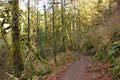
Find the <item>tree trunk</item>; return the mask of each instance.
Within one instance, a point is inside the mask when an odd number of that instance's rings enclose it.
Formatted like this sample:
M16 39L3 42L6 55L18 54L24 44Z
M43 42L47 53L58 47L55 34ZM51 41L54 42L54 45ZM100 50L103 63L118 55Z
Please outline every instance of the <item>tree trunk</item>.
M47 45L48 37L48 33L47 35L48 31L47 20L46 7L44 3L44 17L46 30L45 36L46 40L45 38L46 42L45 45L46 43L46 56L48 53L48 43Z
M19 0L13 0L12 9L12 39L13 53L13 59L14 71L14 75L19 78L21 75L24 69L24 65L23 64L21 52L20 41L19 25Z
M38 9L39 5L39 1L37 0L37 36L38 48L38 50L40 46L39 45L39 10Z
M62 20L61 18L62 28L62 34L63 32L62 37L62 43L64 53L65 51L65 27L64 24L65 26L64 21L65 23L64 18L64 10L65 12L64 6L65 2L64 4L64 0L61 0L61 16Z
M30 46L30 0L28 0L28 43Z
M55 0L53 0L52 6L53 10L52 8L53 16L53 51L55 64L57 62L56 57L55 44L55 29L54 31L55 25L55 19L54 21L55 15L55 11L54 6Z
M120 0L117 0L117 7L119 11L120 9Z

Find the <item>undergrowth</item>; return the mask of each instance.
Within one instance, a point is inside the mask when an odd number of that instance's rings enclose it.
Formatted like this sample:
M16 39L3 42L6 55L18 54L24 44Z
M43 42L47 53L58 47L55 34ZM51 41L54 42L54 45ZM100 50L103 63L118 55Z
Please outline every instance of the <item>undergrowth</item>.
M81 50L84 51L89 51L90 56L91 55L94 55L93 58L96 62L96 60L99 61L106 61L110 64L109 65L107 69L107 72L111 74L113 78L113 80L120 80L120 26L116 24L115 25L107 26L105 26L103 25L97 28L90 29L89 31L84 34L83 33L84 37L82 39L83 42L81 44ZM93 47L88 47L91 46ZM86 44L87 42L87 46ZM90 37L91 36L93 37Z

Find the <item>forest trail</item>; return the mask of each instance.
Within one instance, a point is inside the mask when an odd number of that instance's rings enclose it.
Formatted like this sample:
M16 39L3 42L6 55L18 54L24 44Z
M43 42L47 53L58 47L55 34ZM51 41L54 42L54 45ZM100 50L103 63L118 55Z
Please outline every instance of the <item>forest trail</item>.
M87 70L88 65L92 62L91 61L88 57L89 56L85 56L81 55L80 57L81 58L77 60L71 65L72 66L68 68L64 74L65 75L60 75L62 76L57 79L59 80L90 80L90 76L89 78Z

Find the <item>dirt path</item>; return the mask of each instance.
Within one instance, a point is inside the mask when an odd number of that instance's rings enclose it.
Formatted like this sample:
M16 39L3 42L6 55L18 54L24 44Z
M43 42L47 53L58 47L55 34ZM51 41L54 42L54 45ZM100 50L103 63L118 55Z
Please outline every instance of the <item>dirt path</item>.
M100 62L94 61L89 57L91 56L81 55L80 54L80 58L78 54L76 54L76 55L78 59L65 68L64 70L62 67L60 71L58 71L58 74L51 75L51 76L44 80L112 80L112 76L108 74L107 73L107 69L109 65L109 64L105 62Z
M90 79L89 78L87 72L87 67L90 61L88 57L86 56L80 56L80 59L74 62L70 68L68 68L64 74L63 76L62 74L62 76L57 79L59 80L92 80Z

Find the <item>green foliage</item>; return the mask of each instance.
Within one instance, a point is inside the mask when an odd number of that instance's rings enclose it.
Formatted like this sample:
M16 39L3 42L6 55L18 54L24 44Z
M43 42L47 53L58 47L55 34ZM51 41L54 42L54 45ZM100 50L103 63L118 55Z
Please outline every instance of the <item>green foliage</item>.
M119 79L120 75L120 57L116 59L111 63L109 70L113 76L114 78L114 80L115 80Z
M100 60L104 60L103 59L105 56L105 54L101 52L97 52L94 56L94 59Z
M112 48L108 51L108 56L107 54L109 60L110 59L111 59L116 57L118 53L118 48L119 50L120 45L114 44L110 47Z
M40 67L39 71L36 71L36 74L39 76L43 76L47 74L50 74L52 71L51 67L47 64L42 64L41 69Z
M116 73L113 75L118 75L116 71L119 71L119 62L115 60L118 59L119 55L119 49L120 45L116 44L110 45L113 43L120 40L120 30L119 25L110 27L112 23L110 24L110 22L106 23L104 22L107 21L106 16L110 16L108 15L109 13L110 7L114 7L113 4L115 4L114 0L72 0L74 2L72 3L69 2L70 0L66 0L64 6L65 10L61 10L61 6L55 4L54 11L54 35L53 32L53 13L51 12L53 8L52 4L47 4L46 7L46 18L48 19L44 20L45 14L40 11L37 11L36 6L32 5L36 5L33 0L30 5L30 31L30 35L29 33L31 43L29 48L26 44L28 40L28 26L27 21L28 23L28 18L27 13L28 15L28 10L21 10L19 11L21 15L20 16L21 40L21 44L23 57L27 56L28 54L28 57L24 59L30 61L31 64L24 63L25 65L29 65L31 70L35 70L33 68L34 63L33 65L31 62L35 60L35 61L38 60L43 64L39 70L40 71L31 71L32 73L31 74L37 73L35 74L39 75L43 76L43 75L51 73L52 71L51 67L48 64L49 60L54 57L54 59L57 55L53 56L53 48L55 48L55 52L58 56L60 52L65 51L63 47L63 45L66 49L70 46L71 50L76 50L77 46L79 49L78 45L80 45L80 50L82 52L88 51L90 53L95 54L94 57L98 60L102 60L106 58L111 62L111 66L115 66L111 68L110 67L110 71ZM11 22L11 15L10 11L11 9L11 5L9 4L5 4L7 5L0 5L0 12L0 17L4 17L6 18L6 22ZM101 24L109 24L109 25L105 26ZM60 16L63 11L64 15ZM63 17L63 23L61 22L62 18L61 17ZM47 22L47 25L45 25L45 21ZM46 33L46 26L48 27ZM38 20L41 19L37 23L37 18ZM48 33L47 37L45 34ZM64 40L63 42L63 38L64 36ZM47 43L47 47L46 49L46 45ZM2 47L0 44L0 48ZM38 18L37 16L39 16L39 19ZM46 41L46 36L47 38L47 40ZM67 57L66 55L63 56ZM39 12L38 13L38 14L35 13ZM112 21L111 18L110 21ZM45 52L48 51L48 53ZM62 44L65 43L64 45Z

